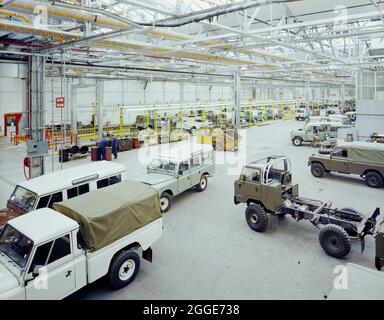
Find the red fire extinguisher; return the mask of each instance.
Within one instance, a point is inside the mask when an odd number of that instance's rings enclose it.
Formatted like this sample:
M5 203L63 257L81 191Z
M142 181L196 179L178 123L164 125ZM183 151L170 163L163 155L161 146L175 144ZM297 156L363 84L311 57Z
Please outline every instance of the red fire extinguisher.
M24 175L27 180L30 179L30 168L31 162L29 157L25 157L23 161L24 167ZM28 168L28 173L27 175L26 168Z

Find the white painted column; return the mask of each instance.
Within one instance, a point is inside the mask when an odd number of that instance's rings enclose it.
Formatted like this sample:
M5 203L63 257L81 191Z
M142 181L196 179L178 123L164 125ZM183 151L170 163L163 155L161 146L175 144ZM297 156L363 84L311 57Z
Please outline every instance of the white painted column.
M180 97L179 102L182 103L184 102L184 91L185 85L184 87L184 82L180 82L179 86L180 90Z
M240 126L240 112L241 96L240 71L236 71L234 74L234 84L233 88L234 92L233 91L234 105L234 121L235 127L237 130Z
M99 138L102 138L103 130L103 120L104 100L104 82L101 80L96 80L96 93L97 109L96 107L97 118L98 132Z
M74 85L72 85L71 88L71 121L72 133L76 135L77 133L78 128L77 127L77 87Z

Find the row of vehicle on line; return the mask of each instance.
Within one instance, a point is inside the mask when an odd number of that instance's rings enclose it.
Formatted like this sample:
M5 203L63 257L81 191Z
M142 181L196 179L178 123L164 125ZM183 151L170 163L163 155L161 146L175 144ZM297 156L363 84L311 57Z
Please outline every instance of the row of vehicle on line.
M356 111L349 111L345 113L341 113L339 109L318 110L320 111L316 112L312 110L308 110L305 108L300 108L295 110L295 119L299 121L330 121L328 122L338 121L347 124L353 124L356 120Z
M311 143L314 139L314 135L321 141L332 138L338 138L338 130L342 128L349 128L352 126L344 124L340 122L326 122L307 122L303 128L301 129L291 131L290 136L292 142L294 146L300 146L304 143Z
M212 147L203 145L196 145L186 152L183 148L153 157L147 168L147 174L136 181L127 180L124 167L111 162L99 162L51 174L65 182L54 190L43 176L19 184L9 199L6 210L2 211L2 223L6 224L0 236L0 299L62 299L89 283L106 276L113 288L122 288L133 281L140 267L140 251L144 259L152 261L152 244L162 236L162 212L168 211L171 201L165 201L192 187L203 192L207 186L207 177L214 175L214 157ZM235 203L247 203L246 220L251 229L261 232L266 230L273 216L282 217L289 214L297 220L304 219L322 227L319 236L320 244L327 254L339 258L346 256L351 249L351 239L358 238L363 242L364 236L376 233L376 220L380 210L376 209L369 219L354 209L332 209L329 202L299 198L298 185L293 183L289 160L284 157L269 157L245 166L239 178L235 183ZM376 267L384 266L384 245L377 244ZM38 290L45 280L50 283L46 290ZM75 170L77 174L71 175L70 170ZM331 159L338 161L332 154ZM363 158L357 161L367 162ZM340 171L333 167L333 171Z
M18 184L0 215L0 225L4 225L0 238L0 299L62 299L88 284L106 275L112 287L117 289L127 285L133 281L140 268L140 250L144 259L152 261L151 245L162 236L162 212L168 211L173 197L188 189L193 188L200 192L205 190L208 184L208 176L214 175L215 169L213 150L211 146L194 144L187 149L183 146L174 148L153 158L148 166L146 175L134 181L127 178L124 166L114 163L102 161L52 173L36 178ZM40 284L44 286L44 281L50 284L42 291Z
M27 212L47 207L51 209L55 202L65 201L83 194L119 183L128 178L124 166L120 164L106 161L100 161L89 164L51 173L22 182L17 185L7 203L6 208L0 210L0 226L5 224L8 220L19 216ZM159 154L153 157L147 167L147 173L136 180L152 186L158 191L161 201L162 212L168 211L173 197L190 188L195 188L200 192L205 190L208 184L208 177L213 175L215 171L213 147L209 145L191 144L186 149L184 145L180 145Z
M172 129L183 129L195 135L196 130L203 128L214 128L220 126L229 126L233 125L233 111L225 110L222 111L218 110L209 110L202 114L202 110L197 110L200 112L182 115L176 114L171 116L167 115L162 116L158 115L136 115L135 127L140 130L143 129L148 129L162 128L167 129L169 125ZM269 120L282 119L283 113L280 108L257 108L253 110L242 110L240 113L240 119L243 124L255 123Z

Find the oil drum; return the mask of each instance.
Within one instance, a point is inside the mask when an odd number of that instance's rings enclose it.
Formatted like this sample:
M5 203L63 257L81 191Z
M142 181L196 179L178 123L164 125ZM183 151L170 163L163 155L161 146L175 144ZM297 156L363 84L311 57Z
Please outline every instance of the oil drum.
M105 155L106 159L104 160L111 161L112 159L112 147L105 147Z
M140 148L140 143L138 138L132 138L132 148L136 149L139 148Z
M91 161L96 161L100 160L99 158L99 154L98 152L99 148L97 147L91 147Z

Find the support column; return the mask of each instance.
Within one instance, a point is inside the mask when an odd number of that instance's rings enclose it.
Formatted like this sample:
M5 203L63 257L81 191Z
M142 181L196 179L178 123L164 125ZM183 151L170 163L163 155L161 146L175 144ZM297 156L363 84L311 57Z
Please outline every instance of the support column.
M101 140L103 133L103 120L104 100L104 82L101 80L96 80L96 99L97 103L96 107L98 131L98 135Z
M307 103L309 101L310 97L310 83L307 79L305 82L305 102Z
M184 87L184 82L180 82L179 88L180 86L180 103L184 103L184 89L185 85Z
M77 125L77 87L74 85L72 85L71 88L71 123L72 133L73 135L77 135L78 128Z
M234 101L234 120L235 128L238 129L240 128L240 114L241 96L240 71L236 71L234 74L234 84L233 89L234 89L233 93Z
M25 65L19 65L20 74L20 78L27 79L22 81L21 82L21 88L22 95L21 99L22 103L22 116L19 125L19 129L20 135L28 135L29 133L29 127L30 127L28 122L29 112L29 103L28 86L29 80L27 66Z
M32 56L28 58L28 77L29 81L28 96L30 126L30 137L27 143L27 156L29 159L29 178L33 178L44 174L44 158L48 151L48 146L45 140L45 114L44 116L45 106L44 86L45 80L45 58L40 56Z
M343 82L341 85L341 91L340 100L341 100L340 102L341 106L344 106L345 102L345 85Z
M255 100L256 100L257 96L257 92L256 87L257 84L255 80L254 87L252 87L252 99Z

